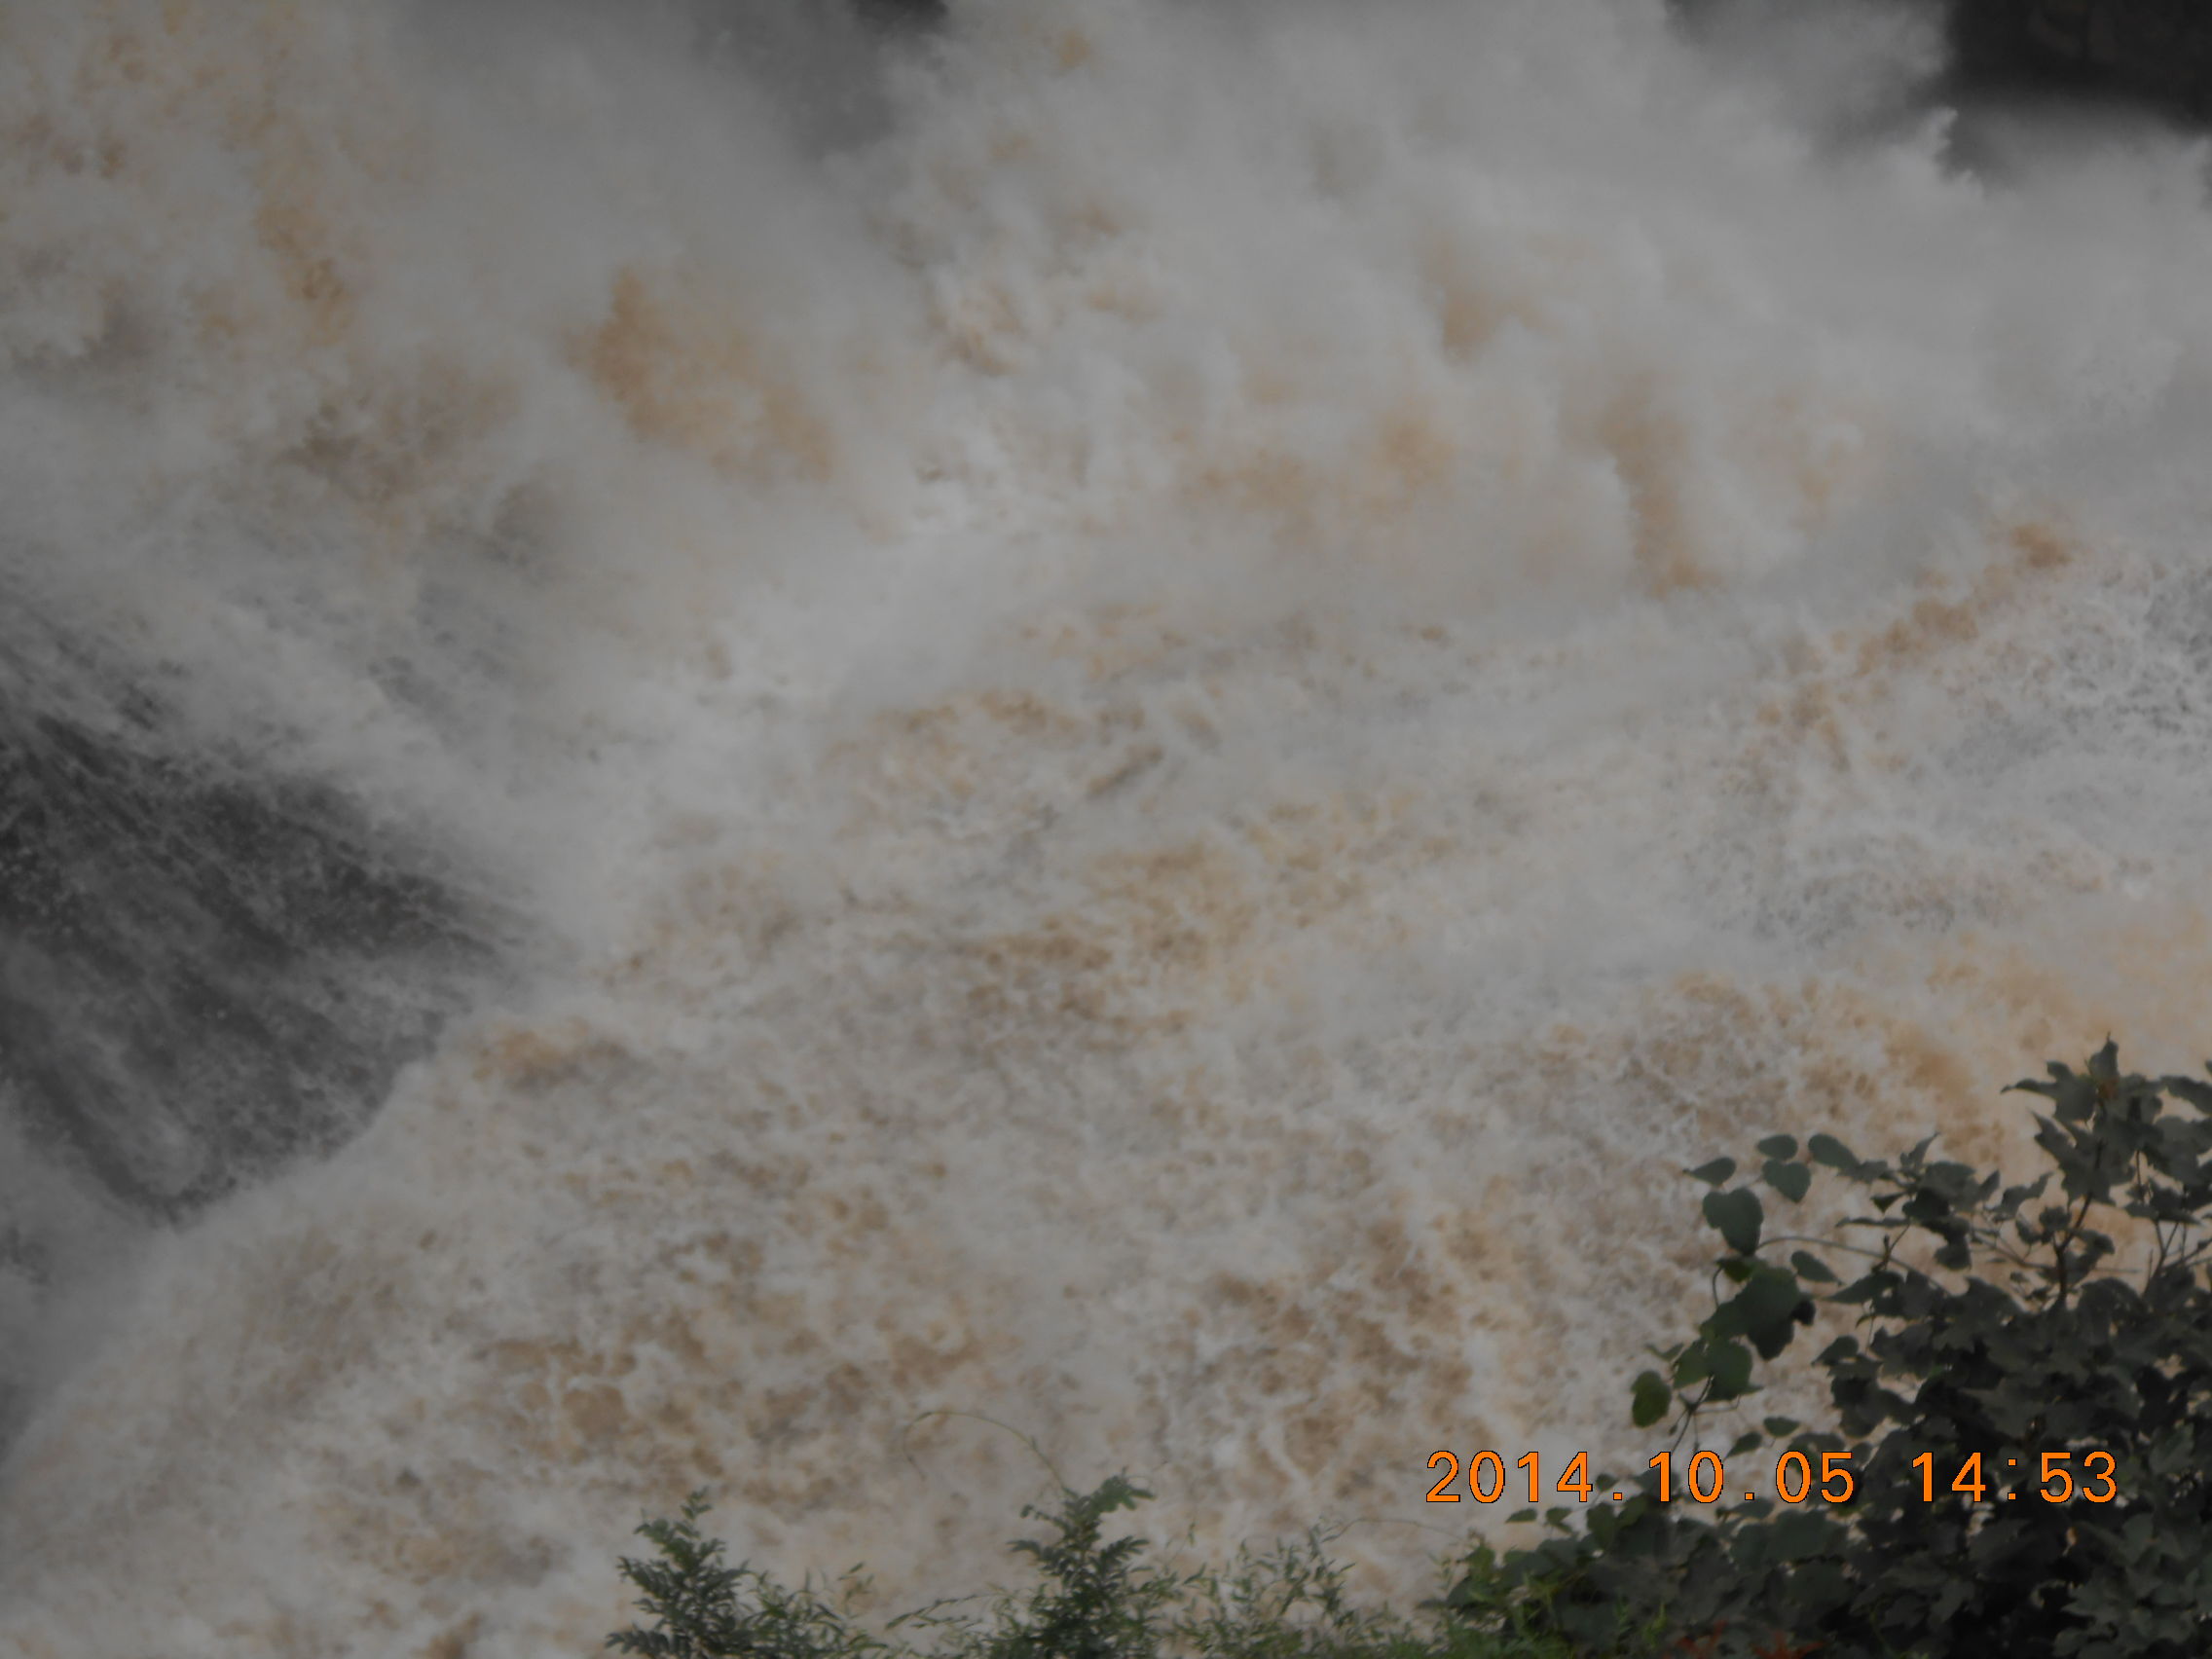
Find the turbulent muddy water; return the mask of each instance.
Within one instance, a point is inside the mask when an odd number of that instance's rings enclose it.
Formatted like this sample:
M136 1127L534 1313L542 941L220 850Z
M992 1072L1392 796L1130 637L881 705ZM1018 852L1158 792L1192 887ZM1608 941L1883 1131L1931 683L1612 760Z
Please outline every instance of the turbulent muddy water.
M1023 1433L1080 1486L1124 1466L1160 1493L1146 1529L1215 1550L1337 1517L1371 1590L1427 1591L1432 1449L1648 1456L1627 1421L1625 1379L1694 1314L1706 1246L1680 1167L1772 1130L1830 1129L1871 1154L1939 1127L1963 1157L2018 1159L2024 1114L1998 1088L2116 1035L2132 1065L2188 1069L2212 1049L2205 829L2212 816L2212 239L2202 140L2123 113L1952 107L1936 19L1916 7L1708 6L1687 28L1652 0L955 0L934 29L801 9L20 0L0 8L0 1651L55 1659L580 1654L628 1615L611 1561L641 1513L707 1485L734 1550L794 1576L867 1562L886 1612L988 1579L1044 1479Z

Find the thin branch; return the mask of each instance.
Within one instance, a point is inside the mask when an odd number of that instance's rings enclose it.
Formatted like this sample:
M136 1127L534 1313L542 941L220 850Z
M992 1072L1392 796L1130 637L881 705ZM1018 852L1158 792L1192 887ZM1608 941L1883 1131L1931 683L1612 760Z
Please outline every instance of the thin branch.
M1770 1244L1796 1243L1813 1244L1870 1257L1878 1257L1879 1253L1869 1248L1818 1235L1781 1235L1762 1239L1761 1249Z
M898 1442L901 1454L927 1480L927 1474L906 1448L906 1437L911 1428L932 1418L964 1418L979 1421L1012 1434L1025 1446L1052 1477L1062 1491L1073 1491L1056 1467L1030 1436L996 1419L977 1412L948 1408L940 1408L923 1412L908 1420L899 1429Z

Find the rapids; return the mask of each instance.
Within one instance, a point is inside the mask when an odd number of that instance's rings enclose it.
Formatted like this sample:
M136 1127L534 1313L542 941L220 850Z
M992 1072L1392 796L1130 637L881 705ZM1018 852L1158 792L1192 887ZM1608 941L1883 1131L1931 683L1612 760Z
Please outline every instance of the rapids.
M1871 1155L1938 1128L1962 1158L2018 1159L2026 1114L1998 1088L2116 1035L2130 1065L2192 1070L2210 1048L2212 243L2202 138L2122 111L1969 105L1927 6L1715 5L1688 30L1656 0L954 0L927 31L800 5L400 4L398 0L15 0L0 9L0 1651L32 1659L520 1659L589 1652L628 1612L612 1564L639 1516L707 1485L732 1550L793 1576L866 1562L885 1612L1011 1572L1001 1548L1045 1479L1013 1428L1083 1486L1124 1466L1160 1493L1145 1530L1212 1552L1338 1517L1368 1589L1415 1597L1464 1519L1421 1504L1436 1447L1633 1457L1626 1380L1695 1313L1707 1245L1681 1167L1773 1130L1830 1130Z

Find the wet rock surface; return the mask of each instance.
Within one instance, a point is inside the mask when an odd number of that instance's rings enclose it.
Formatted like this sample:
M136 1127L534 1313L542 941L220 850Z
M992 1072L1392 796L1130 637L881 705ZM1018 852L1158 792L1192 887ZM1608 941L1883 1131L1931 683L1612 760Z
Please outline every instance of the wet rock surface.
M399 1065L424 1051L464 981L486 964L485 918L432 871L431 860L325 785L230 768L221 757L168 753L150 705L107 728L45 714L0 720L0 1089L33 1137L137 1211L179 1217L289 1159L329 1147L366 1121Z

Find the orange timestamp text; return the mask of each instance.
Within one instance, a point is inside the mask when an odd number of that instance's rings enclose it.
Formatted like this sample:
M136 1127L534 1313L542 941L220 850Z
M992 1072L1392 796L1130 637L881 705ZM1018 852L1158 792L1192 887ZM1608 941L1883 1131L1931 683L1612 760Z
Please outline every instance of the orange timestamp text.
M2107 1451L2041 1453L2032 1487L2006 1484L2029 1479L2020 1457L1969 1454L1945 1483L1934 1453L1911 1459L1925 1502L1957 1493L1971 1503L2013 1501L2029 1495L2056 1505L2080 1497L2098 1504L2117 1499L2116 1458ZM1781 1453L1763 1483L1756 1475L1733 1495L1742 1500L1757 1499L1763 1490L1790 1505L1817 1500L1838 1505L1850 1501L1857 1490L1850 1452ZM1448 1449L1431 1454L1426 1468L1445 1470L1425 1494L1430 1503L1458 1503L1464 1497L1451 1488L1464 1476L1466 1494L1483 1504L1496 1503L1515 1485L1501 1453L1483 1449L1464 1461ZM1698 1503L1715 1504L1730 1493L1722 1455L1706 1449L1689 1456L1680 1490ZM1576 1452L1555 1483L1554 1491L1587 1504L1598 1492L1586 1452ZM1511 1467L1523 1473L1529 1504L1542 1501L1541 1460L1533 1450L1515 1459ZM1663 1453L1647 1461L1656 1474L1656 1499L1670 1503L1676 1497L1675 1456ZM2078 1456L2087 1477L2078 1482L2072 1464ZM1633 1493L1615 1490L1609 1499L1622 1502ZM2007 1473L1993 1474L2001 1462Z

